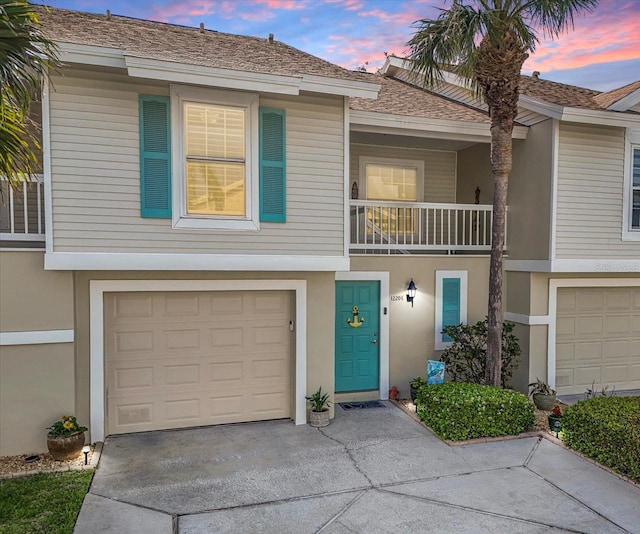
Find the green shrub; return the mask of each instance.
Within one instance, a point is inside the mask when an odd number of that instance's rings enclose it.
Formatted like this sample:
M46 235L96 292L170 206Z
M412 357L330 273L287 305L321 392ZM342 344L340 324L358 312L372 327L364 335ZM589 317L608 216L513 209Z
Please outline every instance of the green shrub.
M458 440L509 435L515 435L532 428L535 420L533 403L523 394L498 387L475 384L450 382L442 384L427 385L420 388L417 398L417 413L421 420L443 439Z
M630 478L640 482L640 397L597 397L580 402L565 409L562 422L564 443L569 447L580 452Z
M443 332L453 340L452 345L443 351L440 360L445 362L447 374L456 382L469 382L483 385L485 379L487 340L487 319L472 325L455 325L443 327ZM502 331L502 358L501 381L502 387L507 387L508 382L517 366L521 350L518 339L512 332L516 325L505 320Z

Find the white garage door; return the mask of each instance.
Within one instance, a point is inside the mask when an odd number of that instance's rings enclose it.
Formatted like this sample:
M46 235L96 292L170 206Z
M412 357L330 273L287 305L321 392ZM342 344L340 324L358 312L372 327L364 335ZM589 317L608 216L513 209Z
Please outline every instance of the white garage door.
M556 385L559 394L583 393L594 383L598 390L607 385L617 390L640 388L640 288L559 288L557 303L556 360Z
M109 434L291 417L292 334L288 328L291 317L291 294L284 291L250 291L242 292L215 292L113 293L105 296L106 405Z

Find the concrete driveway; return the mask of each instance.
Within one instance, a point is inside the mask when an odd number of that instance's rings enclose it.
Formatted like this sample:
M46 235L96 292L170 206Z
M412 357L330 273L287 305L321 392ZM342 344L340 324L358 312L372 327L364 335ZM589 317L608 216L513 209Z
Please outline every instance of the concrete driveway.
M75 533L306 533L494 532L517 533L567 532L605 533L640 532L640 489L544 439L532 438L454 447L449 447L395 406L388 404L384 407L345 412L338 406L331 426L319 430L282 421L209 427L177 431L153 432L107 438L100 463L78 519Z

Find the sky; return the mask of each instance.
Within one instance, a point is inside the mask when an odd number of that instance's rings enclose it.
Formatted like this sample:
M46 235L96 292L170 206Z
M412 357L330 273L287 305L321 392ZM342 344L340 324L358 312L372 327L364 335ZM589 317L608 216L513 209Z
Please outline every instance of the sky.
M437 17L439 9L451 5L448 0L46 0L48 6L104 13L108 9L115 14L192 26L204 23L206 28L224 32L263 37L273 33L276 39L349 69L356 69L364 65L371 72L383 65L386 53L403 57L407 51L406 44L415 31L414 22L420 19ZM606 91L640 79L640 0L601 0L593 13L581 15L575 21L575 29L553 41L541 36L539 46L523 66L523 73L528 74L535 70L541 71L541 78Z

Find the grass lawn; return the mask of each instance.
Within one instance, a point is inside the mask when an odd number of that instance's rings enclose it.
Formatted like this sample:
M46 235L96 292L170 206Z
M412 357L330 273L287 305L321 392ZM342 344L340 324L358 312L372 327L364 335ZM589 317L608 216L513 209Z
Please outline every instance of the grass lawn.
M88 490L94 471L69 471L39 474L0 480L0 534L32 533L72 533L83 499Z

